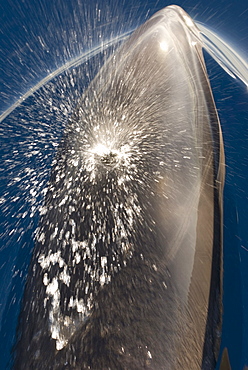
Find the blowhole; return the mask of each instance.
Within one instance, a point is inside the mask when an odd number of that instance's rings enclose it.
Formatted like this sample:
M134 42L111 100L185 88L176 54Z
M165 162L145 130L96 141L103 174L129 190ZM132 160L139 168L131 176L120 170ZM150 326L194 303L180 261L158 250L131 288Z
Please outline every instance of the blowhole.
M97 171L101 168L108 172L117 169L122 171L130 166L130 158L131 154L129 145L124 145L117 149L112 146L114 145L110 145L96 144L91 150L87 151L87 155L85 157L85 169L91 173L90 177L92 181L96 178ZM99 174L102 172L100 170Z
M117 153L110 151L110 152L101 156L100 159L101 163L108 168L116 166L118 162L118 158Z

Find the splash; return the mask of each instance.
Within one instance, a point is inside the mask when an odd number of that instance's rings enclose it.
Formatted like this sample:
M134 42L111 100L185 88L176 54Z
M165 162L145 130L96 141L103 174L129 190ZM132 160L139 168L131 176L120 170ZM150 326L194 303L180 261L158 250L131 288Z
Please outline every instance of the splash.
M0 121L3 125L1 133L2 138L10 137L8 147L5 147L4 164L1 172L8 171L7 181L5 190L0 199L2 214L6 217L12 214L19 221L5 227L4 239L15 235L17 244L24 239L26 228L34 229L37 225L35 219L44 213L43 199L47 191L46 184L49 177L50 167L61 138L62 133L74 108L80 100L83 91L77 86L86 84L85 70L91 80L94 76L88 64L94 63L98 66L100 58L107 60L109 48L114 53L117 48L128 36L132 30L106 41L102 42L96 47L69 61L49 74L33 87L4 112L0 115ZM202 33L202 44L210 54L231 76L239 79L248 86L247 63L229 45L206 27L197 23L198 27ZM120 165L129 168L131 148L127 145L116 149L115 143L106 142L91 145L85 153L85 169L89 174L93 184L99 166L106 170ZM47 288L48 297L54 296L53 308L54 316L50 321L55 322L58 318L57 305L60 297L56 296L56 281L49 282L46 270L46 266L54 264L63 265L62 257L52 254L48 256L40 256L40 264L44 271L44 284ZM71 300L71 306L83 315L87 315L87 308L79 301ZM58 346L62 347L66 344L56 332L56 327L52 326L53 334L58 340ZM65 267L59 279L66 284L70 280ZM104 273L105 260L101 260L103 275L100 280L103 283L108 281L109 276ZM74 327L66 316L61 327ZM13 244L13 238L11 242L7 241L3 248L10 248ZM168 46L164 43L160 44L162 50L166 51ZM13 147L13 157L9 158L7 154ZM75 251L75 264L81 258ZM23 199L26 199L24 206L19 207ZM14 274L22 274L13 268ZM18 250L12 249L14 255ZM124 178L119 180L125 182ZM188 26L192 27L189 21Z

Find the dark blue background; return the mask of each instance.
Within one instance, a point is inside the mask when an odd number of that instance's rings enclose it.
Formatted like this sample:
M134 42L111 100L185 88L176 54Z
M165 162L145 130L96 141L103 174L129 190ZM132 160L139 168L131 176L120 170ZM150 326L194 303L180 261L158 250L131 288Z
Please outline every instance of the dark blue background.
M101 2L78 0L0 0L0 95L0 114L30 88L51 72L68 60L99 42L93 29L102 26L102 34L108 35L109 29L113 34L130 30L138 25L158 10L173 3L165 1L105 1ZM224 312L223 345L228 347L233 370L241 370L248 361L248 297L248 190L248 116L247 87L232 79L210 58L206 56L208 70L223 130L226 156L226 181L224 203ZM37 224L38 216L19 219L18 210L23 213L31 207L25 200L25 189L14 184L7 187L12 177L23 168L23 157L17 153L16 160L20 162L14 169L9 168L7 159L13 160L13 150L18 149L20 154L25 151L25 138L36 135L32 130L32 121L29 128L18 127L18 122L23 114L20 108L14 119L0 123L0 138L2 162L0 166L0 196L12 200L15 194L22 194L17 203L9 202L8 208L1 207L0 272L0 357L0 369L6 369L10 356L10 349L13 341L20 300L24 285L23 275L27 269L32 243L32 233ZM205 1L186 0L174 3L184 8L194 20L200 21L217 32L232 44L248 60L248 6L244 0L234 1L215 0ZM40 147L45 157L40 160L31 160L25 164L41 173L40 177L44 182L48 179L53 149L41 142ZM61 125L58 121L54 135L58 138L61 132ZM22 233L7 234L17 224ZM96 16L103 9L107 9L107 16L103 19ZM23 110L32 105L32 98L29 98ZM49 121L49 116L43 119L40 111L40 120ZM47 141L54 134L48 131Z

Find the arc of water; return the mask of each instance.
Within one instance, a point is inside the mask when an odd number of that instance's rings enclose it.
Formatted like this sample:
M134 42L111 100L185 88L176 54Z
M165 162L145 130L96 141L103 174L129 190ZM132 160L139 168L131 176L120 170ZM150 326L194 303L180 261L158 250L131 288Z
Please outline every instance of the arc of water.
M233 48L214 32L199 22L195 22L201 34L201 40L204 48L231 77L240 79L248 88L248 64ZM0 123L17 107L31 95L37 91L41 87L55 77L69 69L77 67L87 60L112 46L125 40L134 31L132 30L113 38L69 61L48 75L30 89L23 95L12 105L0 115Z

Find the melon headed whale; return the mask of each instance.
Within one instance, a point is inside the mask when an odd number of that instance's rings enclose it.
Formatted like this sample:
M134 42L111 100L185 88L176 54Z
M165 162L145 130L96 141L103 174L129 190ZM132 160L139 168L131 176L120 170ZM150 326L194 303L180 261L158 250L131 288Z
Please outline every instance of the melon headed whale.
M118 48L99 71L83 95L65 130L51 173L25 289L15 351L15 369L151 369L155 370L170 369L214 369L218 358L221 332L222 303L222 198L224 178L224 153L221 129L204 62L199 31L187 14L178 6L169 6L154 15L134 32L126 42Z

